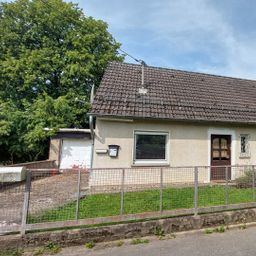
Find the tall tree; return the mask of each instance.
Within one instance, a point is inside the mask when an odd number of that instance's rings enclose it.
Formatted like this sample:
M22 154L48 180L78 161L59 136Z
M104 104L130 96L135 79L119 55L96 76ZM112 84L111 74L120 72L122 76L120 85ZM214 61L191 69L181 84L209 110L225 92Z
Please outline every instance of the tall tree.
M11 158L15 161L35 160L44 157L45 148L41 148L42 142L50 135L42 131L46 125L55 130L60 127L83 127L87 125L85 117L89 107L89 95L92 84L98 85L108 61L122 61L124 57L118 54L119 45L108 31L107 24L100 20L96 20L91 17L87 17L77 5L59 0L17 0L10 3L0 3L0 141L0 163L2 154L7 160ZM78 97L84 101L84 105L74 100Z

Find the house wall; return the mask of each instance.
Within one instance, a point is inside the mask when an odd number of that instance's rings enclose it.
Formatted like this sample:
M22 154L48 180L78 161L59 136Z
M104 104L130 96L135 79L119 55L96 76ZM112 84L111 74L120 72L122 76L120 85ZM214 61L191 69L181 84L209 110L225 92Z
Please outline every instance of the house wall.
M61 139L56 138L55 140L55 138L51 138L50 143L49 151L49 155L48 159L51 160L55 160L56 166L60 166L59 165L60 156L59 158L61 147Z
M98 118L96 124L93 168L124 168L139 167L139 165L135 165L133 161L134 133L135 130L146 131L150 131L169 132L168 147L169 147L168 156L168 166L174 167L177 166L210 166L210 134L229 134L232 136L231 149L231 157L232 165L239 165L256 164L256 128L243 126L239 126L208 124L191 123L159 121L141 121L137 120L128 122L120 121L111 121ZM250 139L249 143L250 147L250 158L240 158L240 134L250 134ZM112 158L106 154L98 154L96 150L103 149L108 149L108 144L116 144L120 146L119 154L117 158ZM200 180L205 181L209 180L209 171L202 175Z

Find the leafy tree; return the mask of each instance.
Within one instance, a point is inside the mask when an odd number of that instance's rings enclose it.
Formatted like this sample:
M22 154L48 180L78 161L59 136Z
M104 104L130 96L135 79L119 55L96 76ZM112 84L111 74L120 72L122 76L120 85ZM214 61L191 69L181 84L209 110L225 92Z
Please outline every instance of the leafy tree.
M45 147L42 141L46 140L49 134L42 130L46 127L53 128L54 132L58 127L84 127L88 126L85 116L89 107L89 95L92 84L98 85L108 62L113 60L122 61L124 57L118 54L119 45L108 31L106 23L100 20L96 20L91 17L87 17L77 5L59 0L17 0L10 3L0 3L0 141L0 161L7 160L16 161L35 160L44 157ZM77 103L76 98L83 100L85 104Z

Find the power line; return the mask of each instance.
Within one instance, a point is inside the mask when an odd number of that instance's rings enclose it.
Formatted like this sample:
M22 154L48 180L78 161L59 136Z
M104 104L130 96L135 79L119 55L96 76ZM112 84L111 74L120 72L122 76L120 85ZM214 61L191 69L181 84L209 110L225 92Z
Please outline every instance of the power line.
M119 51L120 51L126 55L127 56L128 56L137 62L139 62L140 64L141 60L139 60L134 57L130 54L120 48L119 47Z

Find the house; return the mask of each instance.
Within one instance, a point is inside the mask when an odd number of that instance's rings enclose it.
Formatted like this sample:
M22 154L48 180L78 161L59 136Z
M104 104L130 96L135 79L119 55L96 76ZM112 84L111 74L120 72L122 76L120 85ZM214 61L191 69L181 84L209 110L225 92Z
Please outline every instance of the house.
M94 144L93 168L130 168L132 174L134 168L143 170L148 167L161 167L212 166L201 178L204 183L212 180L225 179L225 168L218 168L216 166L247 165L256 163L256 81L185 71L132 64L113 62L108 66L95 96L90 114L96 117L96 122ZM234 177L233 171L229 167L228 174L230 178ZM148 179L147 175L143 179Z
M55 135L51 137L50 141L49 156L49 160L55 160L56 166L60 169L70 169L75 167L86 168L91 168L92 154L92 146L91 133L89 129L64 128L60 128Z

